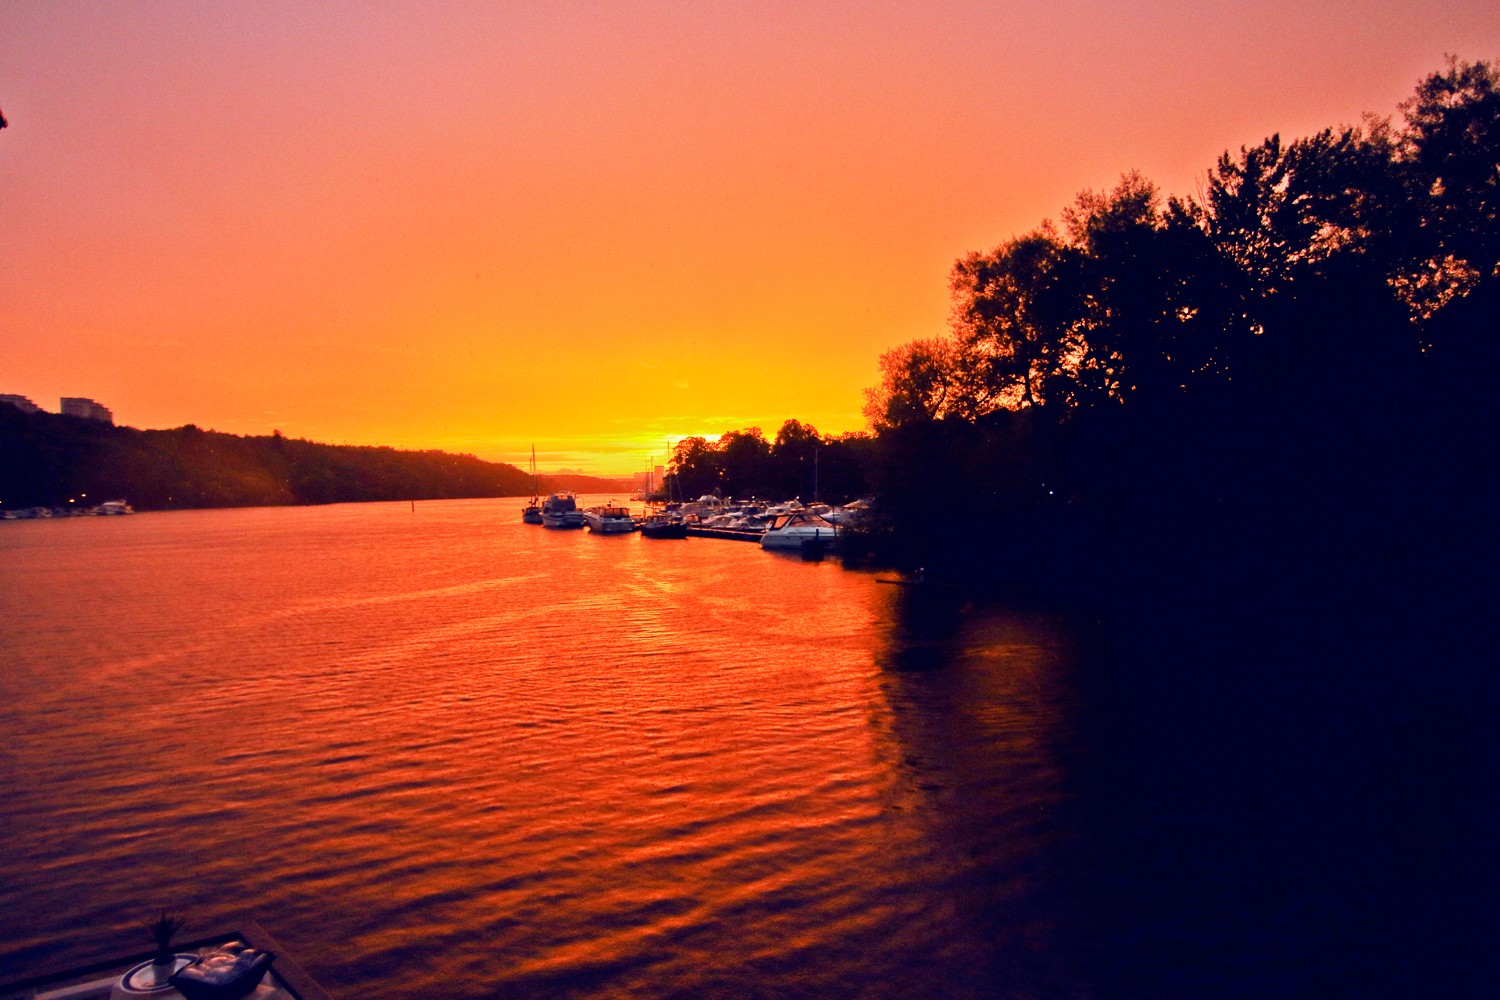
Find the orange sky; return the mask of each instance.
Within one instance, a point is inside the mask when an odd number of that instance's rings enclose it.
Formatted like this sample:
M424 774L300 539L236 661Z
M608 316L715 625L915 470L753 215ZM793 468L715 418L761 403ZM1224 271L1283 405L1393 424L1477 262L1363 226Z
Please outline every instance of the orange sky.
M1082 189L1106 187L1136 168L1169 193L1192 194L1221 150L1391 112L1451 52L1466 60L1500 58L1500 7L1490 2L1048 3L23 3L0 7L0 104L12 125L0 134L0 393L19 393L54 411L61 395L91 396L132 427L200 426L228 432L463 451L524 466L533 442L542 467L625 474L663 460L668 437L759 426L770 436L790 416L831 432L862 429L860 389L874 383L882 350L945 329L949 264L1056 215Z

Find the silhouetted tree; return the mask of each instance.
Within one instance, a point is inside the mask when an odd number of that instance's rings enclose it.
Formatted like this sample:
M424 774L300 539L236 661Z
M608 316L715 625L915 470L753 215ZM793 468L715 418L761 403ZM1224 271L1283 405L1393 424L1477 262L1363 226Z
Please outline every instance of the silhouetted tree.
M815 468L819 460L817 453L822 443L816 428L794 419L787 419L779 430L771 449L771 456L776 468L777 483L781 496L787 498L800 497L811 500L818 486Z
M881 383L867 392L866 414L878 434L873 473L884 511L904 542L1021 557L1028 537L1047 537L1062 560L1109 536L1118 566L1161 554L1170 540L1185 567L1209 556L1189 539L1237 540L1236 558L1256 560L1321 553L1324 566L1350 565L1402 504L1406 519L1432 502L1398 484L1414 470L1446 486L1451 507L1464 447L1458 429L1481 419L1479 371L1493 371L1500 344L1484 317L1500 267L1500 89L1489 65L1451 62L1403 104L1404 126L1373 118L1285 144L1278 135L1218 158L1200 198L1167 201L1139 174L1126 174L1112 191L1083 193L1063 214L1063 236L1050 224L956 263L950 284L954 303L950 336L910 342L881 356ZM987 510L993 545L978 545L972 519L960 540L934 535L928 499L934 477Z
M980 389L974 385L978 359L966 356L962 345L949 336L914 341L882 353L880 360L881 383L865 391L864 416L877 431L913 422L934 420L953 415L971 418L978 415L987 400Z
M1494 69L1486 63L1466 64L1450 58L1446 71L1429 75L1401 107L1406 123L1400 137L1398 155L1406 174L1408 198L1423 208L1420 228L1407 235L1414 245L1413 265L1402 286L1417 315L1427 317L1460 295L1500 275L1500 89Z
M1216 249L1182 204L1174 201L1163 212L1155 186L1136 173L1128 173L1111 193L1084 192L1063 215L1070 246L1067 302L1074 313L1066 318L1069 362L1054 374L1048 388L1049 399L1074 407L1179 394L1191 384L1213 376L1225 309L1224 282Z
M670 462L671 492L689 500L705 495L723 492L723 475L722 456L717 447L701 436L690 436L677 442Z
M953 327L959 340L979 361L980 375L989 398L1013 401L1014 406L1037 406L1043 382L1064 364L1066 347L1062 319L1068 310L1063 301L1072 290L1065 277L1068 251L1048 225L1029 234L1009 241L987 254L971 254L956 262L949 282L954 301Z
M735 497L770 496L775 482L774 467L770 444L764 438L759 428L753 427L744 430L728 432L721 437L718 444L726 492Z

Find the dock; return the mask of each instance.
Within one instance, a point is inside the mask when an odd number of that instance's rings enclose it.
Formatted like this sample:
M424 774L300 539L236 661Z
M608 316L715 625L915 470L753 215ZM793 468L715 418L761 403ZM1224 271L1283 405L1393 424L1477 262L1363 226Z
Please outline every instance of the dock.
M686 529L689 537L701 537L742 541L759 542L764 532L760 530L707 527L689 524Z

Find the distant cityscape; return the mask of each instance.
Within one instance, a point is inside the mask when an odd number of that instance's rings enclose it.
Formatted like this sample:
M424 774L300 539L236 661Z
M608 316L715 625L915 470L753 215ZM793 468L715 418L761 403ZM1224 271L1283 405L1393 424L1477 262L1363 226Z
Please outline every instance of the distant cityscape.
M639 493L646 494L654 493L661 489L665 481L664 475L665 471L664 466L656 465L651 469L633 474L632 481L634 487Z
M113 416L111 410L91 399L79 397L60 397L60 414L92 420L113 425ZM28 413L38 413L47 412L27 397L15 394L0 394L0 403L8 404Z

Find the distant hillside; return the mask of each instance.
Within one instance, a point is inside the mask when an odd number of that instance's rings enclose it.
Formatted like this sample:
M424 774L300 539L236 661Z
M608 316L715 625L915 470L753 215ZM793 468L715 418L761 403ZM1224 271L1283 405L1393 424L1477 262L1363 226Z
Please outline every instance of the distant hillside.
M193 425L167 430L142 430L47 413L27 413L0 405L0 503L6 509L62 505L85 494L90 500L125 499L140 510L531 495L531 477L515 466L437 451L404 451L386 447L330 445L273 435L248 437L203 430ZM542 476L541 487L596 492L620 491L616 480L567 477L564 484Z

